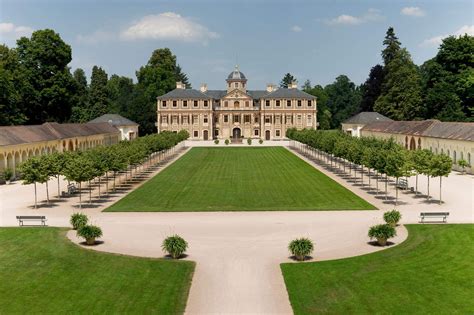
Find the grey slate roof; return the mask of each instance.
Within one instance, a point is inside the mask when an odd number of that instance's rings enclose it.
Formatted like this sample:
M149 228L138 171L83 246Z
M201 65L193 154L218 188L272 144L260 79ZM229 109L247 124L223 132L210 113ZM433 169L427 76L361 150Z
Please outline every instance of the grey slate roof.
M213 99L220 99L227 94L227 91L225 90L208 90L204 93Z
M114 126L138 126L138 124L120 115L116 114L105 114L101 116L94 119L89 122L90 123L108 122L110 124Z
M210 99L210 97L204 94L198 90L192 89L175 89L161 96L157 97L158 100L179 99Z
M422 136L446 139L470 141L474 141L474 123L460 122L442 122L435 120L427 120L423 121L387 121L370 123L363 127L361 131L369 131L396 134L401 134Z
M238 70L237 66L236 69L229 74L227 80L246 80L246 78L244 74Z
M387 117L376 112L361 112L349 118L343 122L341 123L346 124L366 124L379 121L393 121L393 120Z
M263 96L263 98L279 98L284 99L291 98L306 99L311 100L316 99L316 97L307 93L297 89L280 88Z
M71 138L81 136L86 136L102 134L112 134L121 133L118 129L112 126L108 123L103 122L101 123L94 123L76 124L70 123L66 124L50 123L45 123L42 125L0 126L0 146L4 146L29 143Z

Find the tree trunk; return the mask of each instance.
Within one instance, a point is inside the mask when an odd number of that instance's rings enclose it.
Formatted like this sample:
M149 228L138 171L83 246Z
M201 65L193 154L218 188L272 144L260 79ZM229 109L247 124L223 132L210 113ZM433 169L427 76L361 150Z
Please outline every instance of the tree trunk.
M428 181L427 184L427 198L429 201L430 195L429 197L430 191L430 176L427 176Z
M363 174L364 170L363 166L361 164L361 180L362 184L361 182L362 186L364 186L363 178Z
M376 171L376 176L375 174L376 178L376 194L378 195L379 190L378 185L378 171Z
M90 180L88 181L89 185L89 204L93 203L92 202L91 195L92 188L91 187L91 181Z
M106 173L106 193L108 196L108 170Z
M34 182L35 199L35 204L34 208L37 209L37 191L36 182Z
M368 171L368 175L369 185L369 189L371 186L371 170L369 166Z
M48 181L45 182L46 186L47 200L47 204L49 204L49 190Z
M81 187L81 182L79 182L79 205L80 203L79 207L82 208L82 203L81 194L82 196Z
M385 199L386 201L388 196L388 192L387 185L388 185L387 174L385 174Z
M442 186L442 176L440 176L440 192L439 205L443 204L442 203L442 197L441 192L442 194L442 188L441 190Z
M418 172L416 175L416 180L415 191L415 195L419 194L418 193Z
M98 194L99 200L101 198L101 194L100 185L101 184L100 179L100 175L98 178Z
M115 193L116 189L115 181L116 175L116 171L113 171L113 190Z
M58 173L57 178L58 194L58 198L59 200L61 196L60 193L60 176Z
M397 206L398 200L398 183L399 179L400 178L396 177L396 195L395 206Z

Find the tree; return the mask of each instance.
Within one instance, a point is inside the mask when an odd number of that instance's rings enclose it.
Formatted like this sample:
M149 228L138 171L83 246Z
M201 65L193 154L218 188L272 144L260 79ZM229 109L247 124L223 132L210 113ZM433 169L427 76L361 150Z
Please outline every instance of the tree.
M178 63L176 66L176 82L180 82L184 83L187 89L191 89L192 87L187 76L182 70L180 65Z
M462 173L464 176L465 170L466 167L470 167L469 163L465 160L464 159L460 159L458 162L458 164L462 169Z
M107 93L107 87L108 77L106 72L100 67L94 66L92 70L91 81L89 95L89 116L86 120L91 120L100 116L107 113L109 108L109 101Z
M73 155L71 157L68 161L63 171L63 172L67 180L78 182L79 186L79 207L82 208L82 201L81 194L82 196L81 187L82 182L91 180L95 176L95 172L93 162L89 159L85 157L82 153L76 153Z
M305 81L301 87L301 89L305 92L310 93L308 92L312 89L311 82L308 78L306 81L305 79Z
M362 97L360 108L361 111L372 112L376 101L381 93L382 86L384 79L384 70L382 66L377 64L376 66L372 67L370 71L369 76L365 82L361 87L361 91Z
M22 101L29 124L38 124L47 121L65 122L70 118L74 90L74 81L67 65L71 62L71 47L63 41L59 35L50 29L34 31L30 38L22 37L17 42L17 49L19 61L21 63L23 74L27 82L27 89L21 91L22 95Z
M391 63L390 62L397 57L400 51L401 47L400 48L401 43L398 41L398 37L396 37L393 27L389 27L386 33L385 40L384 38L383 44L385 47L382 52L382 57L384 61L384 65L387 66Z
M133 105L135 93L135 86L132 79L124 76L112 75L107 83L107 93L110 101L108 113L116 113L121 115L125 117L131 117L135 115L131 111Z
M389 64L385 67L385 80L382 86L382 91L380 97L375 101L374 110L395 120L411 120L420 119L423 115L421 83L421 78L417 68L412 61L410 55L406 49L402 49L396 56L391 57L392 59Z
M416 194L418 193L418 175L420 174L424 174L429 176L429 169L431 161L433 154L431 151L424 149L420 150L410 151L413 167L416 173L415 195Z
M432 159L431 158L430 169L430 175L433 177L440 177L440 194L439 203L441 206L442 200L441 194L442 190L442 177L444 176L448 176L451 171L452 167L452 162L451 158L443 154L439 154L441 155L434 155Z
M176 85L176 56L172 54L171 49L166 48L162 49L156 49L152 54L147 64L139 69L136 73L138 82L135 94L133 106L130 111L135 114L129 118L140 124L140 132L147 134L155 132L156 112L156 97L160 96L174 89Z
M304 91L309 94L316 96L317 98L318 115L317 117L319 124L318 129L331 129L331 117L332 115L330 111L327 106L328 96L325 89L320 85L316 85L309 89L304 87Z
M295 77L289 73L286 73L280 83L280 87L283 88L288 88L292 83L297 81Z
M73 76L75 85L76 92L74 98L74 106L72 107L71 120L74 122L87 122L91 116L90 112L89 103L89 92L86 75L83 69L78 68L73 72Z
M23 182L21 184L25 185L34 183L35 199L35 203L34 208L37 209L37 192L36 183L43 183L47 181L48 177L43 170L43 165L39 157L31 157L21 164L19 168Z
M385 173L389 176L396 178L396 192L395 207L398 202L398 181L400 177L406 176L406 172L407 170L405 166L407 162L407 153L401 149L396 150L392 150L388 152L388 156L385 158L387 159L385 167Z
M326 86L325 91L328 97L327 106L331 114L331 128L339 129L341 122L350 117L359 111L359 107L361 100L360 92L352 81L345 75L341 75L336 78L335 82Z

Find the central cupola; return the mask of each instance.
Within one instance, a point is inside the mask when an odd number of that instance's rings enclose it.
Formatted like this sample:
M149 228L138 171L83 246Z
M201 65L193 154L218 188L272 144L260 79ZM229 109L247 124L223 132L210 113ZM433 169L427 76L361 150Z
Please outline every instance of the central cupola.
M227 91L228 93L232 91L237 89L246 92L246 84L247 80L245 76L239 69L238 65L236 65L234 70L229 74L226 81L227 83Z

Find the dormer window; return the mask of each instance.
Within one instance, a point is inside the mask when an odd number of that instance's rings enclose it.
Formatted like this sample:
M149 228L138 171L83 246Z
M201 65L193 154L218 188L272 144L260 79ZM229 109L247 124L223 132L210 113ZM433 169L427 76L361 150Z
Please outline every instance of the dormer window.
M236 81L234 84L235 89L236 88L238 88L238 83Z
M166 107L167 106L166 101L163 101L162 103L162 107Z

